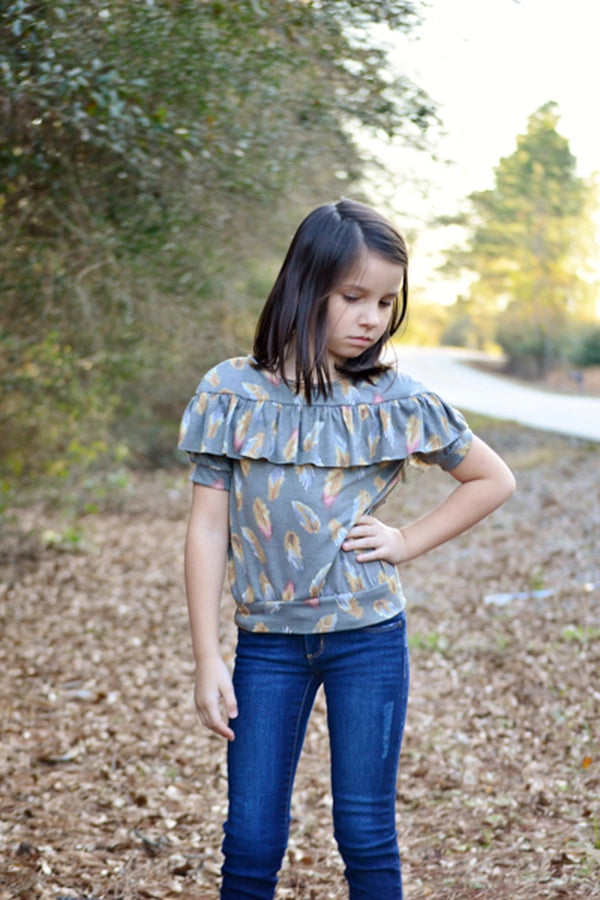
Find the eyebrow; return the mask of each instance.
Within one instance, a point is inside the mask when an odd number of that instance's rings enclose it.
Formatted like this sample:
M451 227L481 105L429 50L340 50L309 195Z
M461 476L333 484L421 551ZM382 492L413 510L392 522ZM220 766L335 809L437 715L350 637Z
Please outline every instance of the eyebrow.
M358 283L343 282L340 286L340 288L348 289L358 291L364 291L368 290L364 286ZM389 296L394 297L398 296L400 289L388 292L382 295L386 297Z

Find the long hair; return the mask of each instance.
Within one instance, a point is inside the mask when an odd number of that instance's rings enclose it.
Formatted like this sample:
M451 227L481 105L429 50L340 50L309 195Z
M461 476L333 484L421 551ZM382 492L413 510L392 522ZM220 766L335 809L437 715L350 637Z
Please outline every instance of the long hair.
M343 199L334 204L327 204L314 209L301 223L292 240L281 268L259 318L254 339L253 354L257 366L280 374L285 380L284 365L292 347L295 355L295 390L303 389L310 404L313 394L327 396L332 390L330 373L326 364L327 341L326 326L329 296L366 251L370 251L404 269L400 295L393 304L389 325L381 339L358 356L337 367L338 371L355 381L373 376L387 368L380 360L381 351L390 336L398 330L407 312L408 288L407 270L408 258L405 241L399 232L381 215L371 208L356 201Z

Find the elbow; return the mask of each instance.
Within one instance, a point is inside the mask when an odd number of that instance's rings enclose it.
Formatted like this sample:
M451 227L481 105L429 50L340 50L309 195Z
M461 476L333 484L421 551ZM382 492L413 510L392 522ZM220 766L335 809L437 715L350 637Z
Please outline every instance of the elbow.
M516 479L511 469L506 466L505 469L504 476L499 487L501 496L500 503L504 503L515 493L517 485Z

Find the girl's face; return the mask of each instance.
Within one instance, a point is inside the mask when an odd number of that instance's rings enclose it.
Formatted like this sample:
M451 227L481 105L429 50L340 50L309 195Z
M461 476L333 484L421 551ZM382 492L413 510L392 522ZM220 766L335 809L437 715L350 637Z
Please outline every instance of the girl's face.
M344 279L329 296L327 319L327 354L330 371L333 375L335 365L358 356L383 336L390 321L394 303L401 288L404 275L404 267L370 251L366 251Z

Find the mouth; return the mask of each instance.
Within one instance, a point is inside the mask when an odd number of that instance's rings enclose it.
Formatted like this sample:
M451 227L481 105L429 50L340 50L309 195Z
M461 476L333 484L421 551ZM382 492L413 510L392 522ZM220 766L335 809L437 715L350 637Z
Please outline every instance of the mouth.
M371 345L372 341L372 338L364 336L350 336L349 341L355 345L365 347Z

